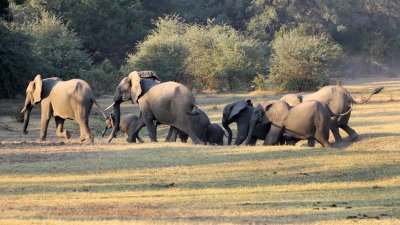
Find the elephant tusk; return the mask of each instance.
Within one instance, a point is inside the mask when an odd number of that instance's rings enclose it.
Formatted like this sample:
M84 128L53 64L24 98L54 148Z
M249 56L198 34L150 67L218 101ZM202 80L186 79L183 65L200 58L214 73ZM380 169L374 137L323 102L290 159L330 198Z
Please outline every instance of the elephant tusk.
M113 102L110 106L105 109L105 111L109 109L114 106L115 102Z
M26 106L21 110L21 114L25 112L26 110Z

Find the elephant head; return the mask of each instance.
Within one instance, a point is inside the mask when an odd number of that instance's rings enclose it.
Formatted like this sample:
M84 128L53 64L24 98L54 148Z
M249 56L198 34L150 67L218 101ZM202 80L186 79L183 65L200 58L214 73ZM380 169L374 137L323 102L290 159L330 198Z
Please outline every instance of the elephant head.
M279 126L283 126L282 124L289 114L290 112L290 108L289 104L283 101L271 101L264 103L260 103L259 105L264 113L261 116L261 123L263 124L272 123Z
M30 113L32 109L35 104L41 101L42 87L42 80L41 75L37 75L34 80L30 82L26 90L26 97L24 107L20 113L24 113L24 120L23 133L27 135L27 129L29 122Z
M287 103L291 106L294 106L302 103L303 100L301 95L297 94L287 94L285 95L278 100L283 101Z
M36 76L33 81L30 82L26 90L26 97L24 107L20 113L24 113L24 120L23 133L27 135L27 129L29 122L30 113L35 104L39 103L40 102L48 97L52 89L61 79L57 77L47 78L42 80L42 79L41 75L36 75Z
M101 136L101 137L105 137L104 136L107 130L114 127L114 123L115 117L112 112L110 115L106 117L105 122L105 127L103 132Z
M160 83L159 79L153 71L142 71L138 72L133 70L127 77L123 78L117 87L113 98L113 102L106 110L113 107L113 113L115 116L115 118L113 130L110 136L109 141L111 141L112 137L115 137L120 125L120 104L124 101L131 101L133 105L138 102L139 98L144 94L152 87Z
M227 105L224 107L222 121L222 125L226 130L228 133L228 145L230 145L232 141L232 132L229 126L232 122L234 122L236 116L243 110L248 106L253 106L251 100L241 100Z
M249 145L255 126L259 124L264 125L273 124L281 126L288 115L290 111L290 106L286 102L280 101L270 101L266 102L262 102L256 106L253 112L250 122L249 129L245 143Z

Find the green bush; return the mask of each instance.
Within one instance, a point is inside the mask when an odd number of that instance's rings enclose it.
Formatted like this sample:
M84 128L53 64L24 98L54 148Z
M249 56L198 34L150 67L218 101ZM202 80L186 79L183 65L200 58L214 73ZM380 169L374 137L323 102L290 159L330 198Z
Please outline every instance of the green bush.
M215 90L228 90L237 89L243 86L243 82L249 84L257 72L266 72L266 59L268 52L268 46L242 35L231 27L226 25L190 25L183 22L177 17L167 17L156 21L156 28L151 35L138 45L138 52L129 56L126 64L121 71L125 74L133 70L154 70L160 77L164 81L172 80L184 83L192 88L200 90L208 89Z
M264 75L262 74L256 74L258 75L254 77L253 82L255 90L265 90L266 88L266 79Z
M35 19L23 26L23 31L33 37L32 48L33 56L36 60L37 64L37 71L33 71L35 74L40 73L46 77L51 76L57 76L65 79L78 78L91 69L91 58L82 49L82 44L80 40L73 31L68 29L67 25L63 24L59 18L43 10L41 10Z
M272 54L270 60L270 81L277 89L291 91L301 91L314 90L318 87L328 84L330 78L333 74L333 65L342 56L342 50L340 46L334 43L325 35L308 35L303 28L298 28L291 31L282 31L277 34L272 44Z
M122 77L117 74L119 74L112 64L109 60L104 60L104 61L95 67L93 69L82 74L82 79L86 80L90 85L92 89L95 93L96 95L107 94L112 94L115 92L115 88L116 86L120 81Z
M172 17L165 20L161 20L156 23L157 29L142 42L138 46L138 50L136 54L129 55L127 59L126 65L121 68L122 74L127 74L134 70L154 70L158 75L162 81L174 81L186 83L190 81L185 77L186 69L186 61L185 61L189 54L189 50L185 45L181 36L186 28L185 25L180 23L178 18Z
M32 78L31 69L35 68L35 63L32 57L32 49L29 43L31 41L29 36L24 34L9 27L4 22L0 20L0 78L0 98L9 97L14 97L15 94L24 94L25 86L30 79Z

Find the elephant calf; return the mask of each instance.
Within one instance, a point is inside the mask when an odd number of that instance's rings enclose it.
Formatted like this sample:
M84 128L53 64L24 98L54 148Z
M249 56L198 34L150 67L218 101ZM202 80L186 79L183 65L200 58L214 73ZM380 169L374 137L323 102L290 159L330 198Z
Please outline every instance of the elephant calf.
M225 134L225 133L221 126L215 123L208 125L206 130L204 142L213 145L224 145L223 138ZM170 127L170 129L166 139L167 142L176 142L177 137L178 135L181 141L181 142L186 143L188 139L189 136L185 133L173 127Z
M120 129L123 133L125 137L128 137L128 132L130 127L135 127L138 122L139 118L135 115L131 114L121 115L120 125ZM115 115L114 115L111 113L109 117L108 115L105 121L105 127L103 132L101 136L104 137L105 134L107 130L113 128L115 123ZM136 135L133 140L133 142L136 142L136 137L140 143L144 141L137 135Z

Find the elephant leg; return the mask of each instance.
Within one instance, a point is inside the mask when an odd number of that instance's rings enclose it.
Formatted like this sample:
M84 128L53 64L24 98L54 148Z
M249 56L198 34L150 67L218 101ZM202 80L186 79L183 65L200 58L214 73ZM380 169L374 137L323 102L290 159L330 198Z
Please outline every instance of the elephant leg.
M177 128L176 128L172 126L171 125L167 136L165 141L168 142L176 142L177 136L178 131Z
M248 124L243 124L237 123L237 135L234 145L241 145L245 140L247 138L249 126Z
M132 126L129 128L127 142L132 143L134 138L137 138L140 143L143 143L143 141L138 135L139 131L145 126L145 123L142 117L140 117L140 118L135 126Z
M149 119L145 119L144 122L146 127L148 131L148 133L152 142L157 142L156 127L153 122L153 119L147 120Z
M256 145L257 139L258 138L252 137L250 141L249 145L252 146Z
M339 129L337 125L337 122L332 122L330 128L330 129L332 132L334 136L336 142L341 142L342 140L342 138L340 134Z
M184 120L185 122L183 124L182 129L180 128L178 129L182 132L188 135L191 139L194 145L195 144L199 144L204 145L207 144L203 141L201 141L205 139L199 139L204 137L198 137L196 134L195 130L194 130L192 122L190 117L188 117ZM185 128L187 129L184 129Z
M177 129L177 133L182 143L187 143L188 138L189 136L185 133L181 131L178 131Z
M80 141L87 141L91 143L93 143L93 136L90 131L89 127L89 123L88 118L84 117L82 118L81 118L79 122L80 128L80 133L81 133L80 137Z
M64 130L63 127L65 119L64 119L60 117L56 116L55 118L56 126L56 135L59 137L64 137L66 139L70 139L70 132L68 130Z
M279 141L282 135L282 128L280 128L275 126L271 126L270 130L264 141L264 144L262 145L274 145L279 144Z
M309 138L308 141L308 147L315 147L315 139L313 138Z
M320 132L317 132L315 135L315 140L317 140L323 147L327 147L328 148L332 147L328 140L329 138L329 133L328 131L328 135L325 135Z
M349 136L351 141L356 141L358 139L358 135L356 131L353 129L347 124L345 125L341 125L340 128L344 130Z
M40 136L40 140L42 141L46 140L47 132L48 125L51 117L51 108L49 103L42 103L41 108L41 123Z

